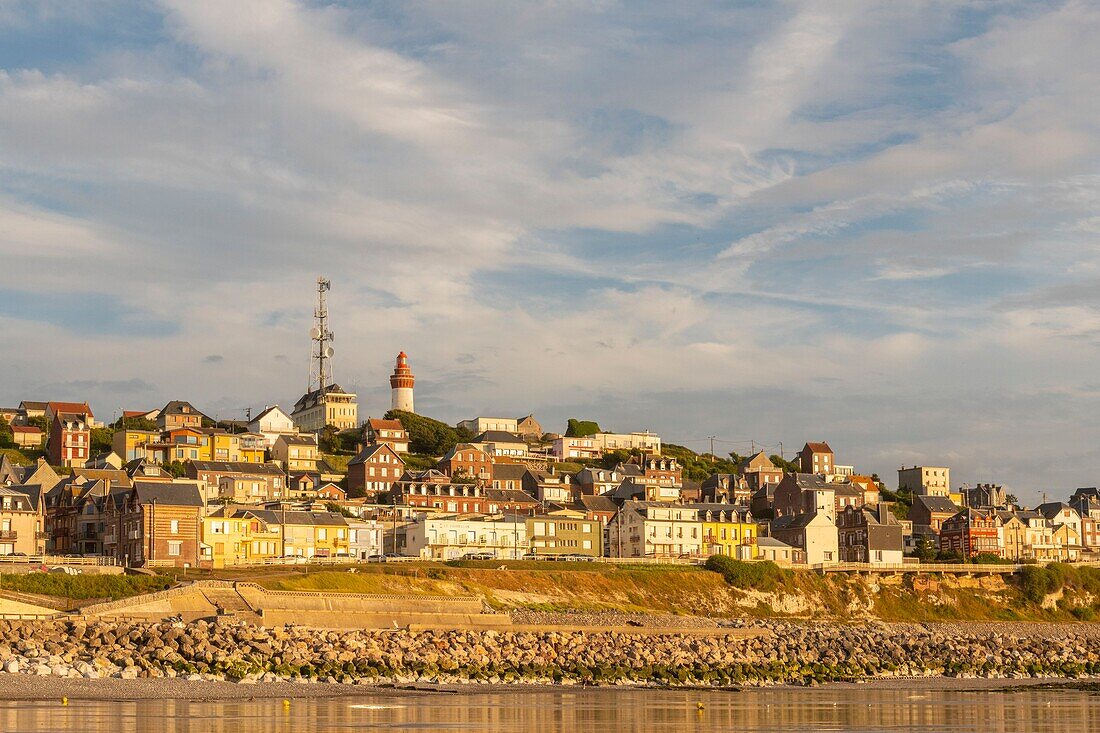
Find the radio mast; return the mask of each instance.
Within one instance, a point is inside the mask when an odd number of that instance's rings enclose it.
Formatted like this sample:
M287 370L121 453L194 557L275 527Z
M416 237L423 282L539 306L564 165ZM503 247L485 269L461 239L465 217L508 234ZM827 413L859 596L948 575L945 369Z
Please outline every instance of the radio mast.
M332 288L329 280L323 277L318 277L317 282L318 303L314 313L315 325L310 329L311 347L310 376L307 392L317 390L318 394L324 394L327 387L333 383L331 361L335 351L330 344L334 340L334 335L327 327L328 316L326 298L326 292Z

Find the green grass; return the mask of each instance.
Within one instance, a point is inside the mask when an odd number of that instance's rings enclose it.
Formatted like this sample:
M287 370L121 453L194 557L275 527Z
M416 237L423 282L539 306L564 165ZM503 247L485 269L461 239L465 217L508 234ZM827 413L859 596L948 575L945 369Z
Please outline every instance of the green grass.
M3 574L0 578L0 589L35 594L74 599L95 599L108 598L112 600L166 589L175 583L171 576L85 575L72 576L58 573L28 573L26 574Z
M355 455L342 455L327 453L323 453L322 457L335 472L340 473L347 473L348 467L348 463Z
M30 465L34 461L18 448L0 448L0 455L6 456L14 463L18 465Z

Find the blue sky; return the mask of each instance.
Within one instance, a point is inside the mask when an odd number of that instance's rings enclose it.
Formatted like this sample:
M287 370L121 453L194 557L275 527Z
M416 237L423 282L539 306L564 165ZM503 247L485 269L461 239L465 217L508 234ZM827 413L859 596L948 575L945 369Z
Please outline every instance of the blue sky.
M1100 234L1100 9L1088 2L736 3L391 3L185 0L71 3L0 0L0 329L0 399L90 399L101 416L185 397L214 415L238 416L246 406L293 402L306 384L311 285L319 273L331 277L336 379L360 391L363 416L385 411L393 356L409 351L421 411L451 421L479 413L536 414L550 430L576 415L616 430L649 429L700 450L714 434L726 450L827 439L844 462L891 480L902 463L949 464L958 482L999 481L1031 499L1099 481Z

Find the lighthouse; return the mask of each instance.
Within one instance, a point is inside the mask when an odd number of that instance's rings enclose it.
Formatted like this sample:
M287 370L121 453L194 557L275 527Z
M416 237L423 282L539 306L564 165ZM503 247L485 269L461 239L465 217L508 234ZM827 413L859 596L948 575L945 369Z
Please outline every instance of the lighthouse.
M391 409L414 413L414 404L413 389L415 378L408 365L408 358L406 353L402 351L397 357L394 371L390 378L391 390Z

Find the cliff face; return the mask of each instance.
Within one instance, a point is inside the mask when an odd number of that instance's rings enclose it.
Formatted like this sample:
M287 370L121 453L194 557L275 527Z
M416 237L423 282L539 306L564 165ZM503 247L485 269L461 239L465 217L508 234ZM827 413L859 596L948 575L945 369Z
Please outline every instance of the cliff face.
M1075 569L1070 577L1032 589L1018 576L857 575L833 574L824 577L805 571L786 571L766 583L733 585L717 573L698 568L663 568L623 569L600 566L581 569L539 570L451 567L418 571L415 575L319 573L261 583L273 589L408 593L477 594L498 610L521 609L555 611L667 613L718 618L757 617L905 621L1017 621L1030 620L1055 621L1092 620L1100 615L1100 569Z

